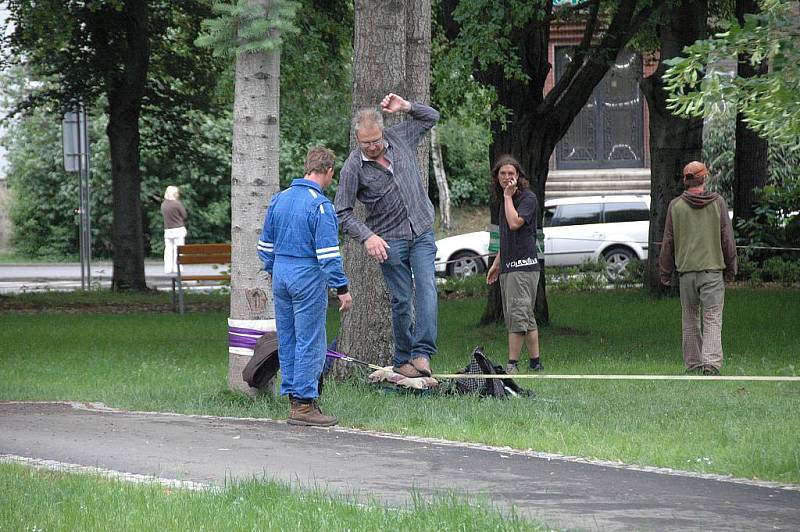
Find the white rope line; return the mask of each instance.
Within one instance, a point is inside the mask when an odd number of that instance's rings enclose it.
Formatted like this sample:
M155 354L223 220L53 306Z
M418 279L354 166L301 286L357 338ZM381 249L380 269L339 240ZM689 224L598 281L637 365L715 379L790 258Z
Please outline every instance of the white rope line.
M718 375L714 376L698 375L616 375L612 374L604 375L561 374L447 374L435 374L431 377L438 379L528 379L563 379L586 380L695 380L706 381L710 380L719 381L757 381L780 382L800 382L800 376L744 376L740 375L726 376Z

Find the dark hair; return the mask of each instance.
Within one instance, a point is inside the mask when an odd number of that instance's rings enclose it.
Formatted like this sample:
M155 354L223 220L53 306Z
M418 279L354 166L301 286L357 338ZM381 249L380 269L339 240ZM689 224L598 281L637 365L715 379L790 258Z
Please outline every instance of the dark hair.
M307 155L304 167L307 174L316 172L317 173L324 174L329 169L334 167L335 157L334 152L321 146L315 146L310 148Z
M517 184L518 190L526 189L530 187L529 179L517 159L510 155L501 155L496 161L491 171L491 187L493 199L496 200L503 196L503 190L499 182L499 172L502 166L509 165L514 166L518 175Z

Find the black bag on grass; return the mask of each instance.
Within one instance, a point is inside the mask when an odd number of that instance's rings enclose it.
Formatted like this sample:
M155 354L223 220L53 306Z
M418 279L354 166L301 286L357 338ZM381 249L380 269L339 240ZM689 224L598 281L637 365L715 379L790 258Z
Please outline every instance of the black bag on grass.
M487 397L506 398L514 396L532 396L533 392L520 388L511 377L506 378L455 378L456 393L469 394ZM482 345L474 349L469 365L456 373L468 375L506 375L504 368L493 363L485 354Z

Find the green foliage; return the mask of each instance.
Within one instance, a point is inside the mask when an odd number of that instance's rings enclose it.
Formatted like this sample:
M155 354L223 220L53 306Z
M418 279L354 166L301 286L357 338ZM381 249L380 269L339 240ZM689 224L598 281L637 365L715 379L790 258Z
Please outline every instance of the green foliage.
M733 205L734 167L735 125L735 109L730 105L726 105L724 110L706 120L703 132L703 159L707 164L711 177L707 181L709 189L722 195L729 205ZM775 187L771 196L780 196L785 184L800 182L800 151L794 151L786 144L771 142L768 147L768 183ZM785 190L791 197L791 188ZM780 204L785 200L775 199ZM786 199L791 204L791 198Z
M142 172L141 192L146 252L158 255L163 249L163 222L160 212L160 205L166 185L179 185L188 212L189 242L210 242L227 241L230 237L230 169L230 117L194 111L184 117L183 125L172 131L174 124L159 122L148 114L143 119L140 161ZM14 200L10 214L14 225L14 246L19 254L34 257L71 257L78 254L78 215L79 181L76 174L64 172L61 145L61 125L49 108L31 110L6 130L2 143L7 150L8 167L7 176ZM91 208L93 255L107 258L112 252L112 189L108 137L104 134L108 118L96 107L90 114L91 170ZM28 85L18 71L11 71L2 80L12 99ZM190 138L190 143L164 142L164 138Z
M194 46L191 29L163 32L164 39L153 42L150 87L141 113L140 160L142 187L141 193L146 253L159 254L163 248L162 222L159 207L165 186L178 185L189 214L189 242L214 242L230 240L230 173L231 111L234 91L232 62L216 60ZM296 23L302 32L284 35L281 74L281 184L301 175L303 162L308 146L321 143L336 151L340 165L349 151L352 4L342 0L320 8L306 0ZM66 258L76 256L78 247L77 178L62 171L60 115L56 105L42 105L41 109L20 118L5 131L4 145L9 149L9 181L15 194L14 221L14 241L18 254L35 257ZM108 257L111 252L112 206L110 168L104 98L99 98L90 118L93 252L96 257ZM2 80L6 98L3 108L19 107L37 86L40 91L50 91L52 86L26 81L41 78L31 69L9 71ZM198 69L185 57L193 54L211 64ZM193 25L189 21L181 19L181 28ZM331 25L331 18L341 22Z
M268 52L280 49L286 35L296 33L298 29L293 22L300 3L292 0L272 0L268 6L249 0L215 0L212 8L217 17L203 21L202 25L204 32L194 41L198 46L212 48L215 56L230 57L243 53Z
M769 185L758 191L758 204L754 210L754 218L740 222L736 228L739 236L752 247L745 250L744 255L756 264L765 264L768 259L779 258L789 261L797 261L800 257L800 181L790 181L777 185ZM754 249L759 247L772 248L789 248L787 249Z
M281 53L280 130L281 134L280 173L281 184L286 187L293 178L303 176L303 164L308 148L314 145L324 145L336 153L339 167L350 152L350 119L352 96L351 91L353 11L352 3L342 0L326 2L324 6L310 0L302 0L301 15L294 21L300 32L286 35Z
M489 178L490 173L488 148L491 135L488 124L471 121L469 116L462 115L442 121L438 127L440 143L442 144L443 154L452 203L457 206L462 204L483 205L488 204L490 195Z
M484 71L494 66L500 66L505 79L527 80L528 76L523 70L517 46L513 39L515 31L526 26L530 21L544 19L546 2L542 0L533 1L513 0L499 3L492 0L462 0L458 4L453 12L453 18L461 28L457 53L464 58L471 58L468 63L479 70ZM466 65L466 60L462 59L461 63Z
M470 54L472 50L469 45L462 46L450 41L447 37L441 20L434 20L432 28L431 57L431 98L434 106L442 112L442 121L448 120L452 115L456 115L470 122L487 122L492 119L504 120L508 111L496 106L496 91L495 87L479 83L473 76L474 63ZM468 2L459 2L459 9L466 9ZM491 140L491 136L487 141L487 147ZM474 39L467 39L468 43Z
M684 56L668 60L669 68L664 78L666 90L670 93L668 108L676 114L690 116L713 116L723 111L726 102L735 106L744 116L745 123L757 133L772 142L787 144L794 150L800 149L800 108L797 104L797 95L800 91L800 43L797 38L800 27L800 20L793 11L792 3L779 0L765 0L761 5L762 13L745 15L745 22L742 27L734 20L727 22L727 31L716 34L714 38L697 42L684 50ZM746 78L730 75L710 68L717 61L732 58L738 54L748 54L752 65L756 66L766 60L770 66L769 73Z

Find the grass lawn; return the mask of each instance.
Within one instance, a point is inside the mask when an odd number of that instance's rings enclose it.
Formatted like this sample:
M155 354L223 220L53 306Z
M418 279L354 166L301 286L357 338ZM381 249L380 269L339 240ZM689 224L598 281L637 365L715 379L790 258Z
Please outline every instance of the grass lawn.
M419 396L385 393L362 382L327 383L322 405L346 426L483 443L656 466L800 483L800 383L692 381L540 381L518 381L537 392L534 398L499 401L460 396ZM68 300L70 295L36 294L19 298L0 297L0 400L66 400L99 401L118 408L259 417L286 418L286 400L252 399L227 391L227 312L224 301L209 299L204 311L195 310L183 316L167 312L116 313L115 295L86 295L91 313L72 307L71 312L1 311L40 298L34 306L56 307ZM678 299L652 299L639 290L617 290L586 293L550 292L551 326L541 330L542 359L549 373L681 374L680 335L680 305ZM726 293L723 343L726 350L723 374L762 375L797 375L798 371L797 343L800 308L797 290L733 288ZM503 326L476 326L484 304L482 299L442 301L440 308L440 352L433 364L437 372L452 371L464 366L473 347L480 344L497 363L504 362L506 341ZM336 313L332 311L329 332L337 329ZM164 294L153 294L153 301L170 297Z
M499 531L551 530L543 525L511 515L504 516L486 504L470 504L458 499L441 499L428 502L417 500L408 508L390 508L376 504L359 504L342 497L331 496L321 492L298 492L285 485L269 481L249 481L232 484L227 489L217 492L176 489L154 484L136 485L95 476L40 471L16 465L0 464L0 529L42 531L106 530L157 531L214 530L348 530L371 531L400 530L495 530Z

